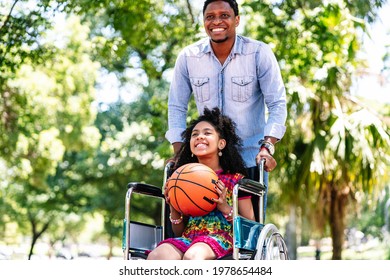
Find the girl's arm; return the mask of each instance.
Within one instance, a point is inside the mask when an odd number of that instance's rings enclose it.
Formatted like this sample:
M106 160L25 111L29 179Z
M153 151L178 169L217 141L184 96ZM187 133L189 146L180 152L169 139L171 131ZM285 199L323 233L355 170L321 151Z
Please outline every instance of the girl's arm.
M167 183L166 181L164 188L164 194L166 203L169 205L170 209L170 213L169 218L172 225L172 230L175 236L181 236L185 228L187 222L187 218L182 215L183 214L179 212L172 207L169 201Z
M172 225L172 229L176 237L177 236L181 236L185 228L186 222L187 222L186 217L185 217L171 206L170 207L170 214L169 218Z
M243 198L238 201L238 211L240 215L250 220L256 221L255 220L255 218L253 206L251 201L250 197L246 198Z
M213 201L217 203L217 207L228 220L229 221L231 221L231 212L232 208L231 206L227 204L226 197L226 188L224 183L220 180L218 180L215 188L219 194L219 198L217 199L213 199ZM240 215L248 219L255 221L255 217L253 207L250 196L247 197L239 199L238 204L238 211Z

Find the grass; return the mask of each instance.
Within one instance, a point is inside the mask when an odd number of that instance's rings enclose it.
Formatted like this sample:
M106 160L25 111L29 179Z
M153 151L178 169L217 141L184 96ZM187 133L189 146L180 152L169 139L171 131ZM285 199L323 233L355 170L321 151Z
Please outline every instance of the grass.
M343 260L390 260L390 249L388 243L387 245L383 243L379 243L374 246L363 245L358 248L347 248L343 250L342 255ZM308 246L306 247L302 247L298 248L298 260L311 259L315 259L315 246ZM322 248L321 255L321 260L331 260L332 254L331 247Z

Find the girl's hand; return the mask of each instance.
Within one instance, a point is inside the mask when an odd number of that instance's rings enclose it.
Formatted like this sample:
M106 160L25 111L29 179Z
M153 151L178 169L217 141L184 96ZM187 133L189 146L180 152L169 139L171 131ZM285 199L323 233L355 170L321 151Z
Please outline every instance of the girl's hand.
M168 193L169 190L168 185L168 181L167 181L164 186L164 194L166 203L170 205Z
M164 194L166 203L169 205L171 214L175 214L175 213L180 216L182 214L175 209L175 207L174 209L170 203L168 194L169 188L167 186L167 181L164 186Z
M217 199L212 199L216 204L217 202L217 209L223 213L228 212L229 212L231 207L228 204L226 200L227 189L223 182L220 180L219 180L216 182L215 189L220 197Z

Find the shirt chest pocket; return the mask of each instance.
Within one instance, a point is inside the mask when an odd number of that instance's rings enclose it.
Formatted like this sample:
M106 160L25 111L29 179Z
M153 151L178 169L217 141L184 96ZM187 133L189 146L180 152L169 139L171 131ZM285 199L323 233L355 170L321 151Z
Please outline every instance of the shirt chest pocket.
M190 78L190 79L192 86L193 91L197 102L205 102L209 100L210 98L210 87L209 78L207 77L202 77L198 78Z
M253 76L236 76L238 77L233 77L231 78L232 84L231 90L232 98L234 101L240 102L244 102L251 98L253 94L254 83L254 79L255 80Z

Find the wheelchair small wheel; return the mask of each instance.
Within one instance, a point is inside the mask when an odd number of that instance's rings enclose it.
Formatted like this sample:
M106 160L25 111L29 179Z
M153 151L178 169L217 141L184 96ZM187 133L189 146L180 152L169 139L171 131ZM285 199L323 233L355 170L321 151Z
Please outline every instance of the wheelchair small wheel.
M138 252L133 252L129 254L128 260L146 260L147 258L147 254Z
M288 260L288 256L287 247L283 238L276 226L272 224L267 224L261 231L257 244L256 249L256 254L254 259L261 260Z

